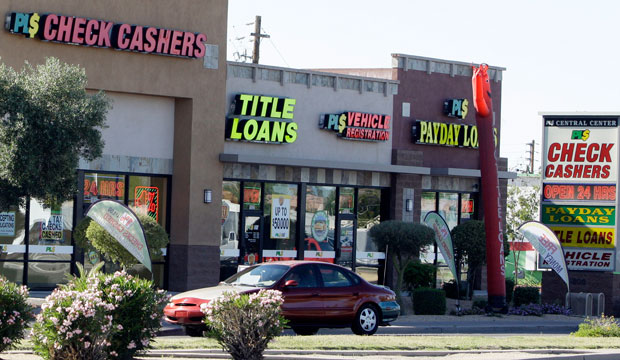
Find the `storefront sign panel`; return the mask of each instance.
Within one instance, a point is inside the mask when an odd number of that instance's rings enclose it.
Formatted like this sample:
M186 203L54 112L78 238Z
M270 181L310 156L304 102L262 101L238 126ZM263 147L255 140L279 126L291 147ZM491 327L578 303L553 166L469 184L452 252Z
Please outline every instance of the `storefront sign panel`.
M543 201L560 201L581 202L585 201L608 202L616 202L616 184L566 184L544 183L542 193Z
M141 211L155 220L158 221L159 209L159 190L157 187L135 186L135 207L140 211Z
M574 248L564 248L564 254L568 270L597 271L615 271L615 263L616 253L615 249L596 249ZM538 267L545 269L550 268L548 264L546 264L539 256L539 263Z
M477 148L479 144L478 139L478 131L477 126L457 123L446 123L418 120L417 119L411 130L412 141L417 144L430 145L436 145L452 147ZM493 128L495 146L497 146L497 129Z
M110 199L123 200L125 191L125 175L109 175L94 173L86 173L84 177L84 186L83 199L84 203L92 203L100 199Z
M14 210L9 212L0 212L0 236L15 236L15 214Z
M248 94L237 94L234 99L232 109L232 117L226 118L225 138L228 140L267 143L271 144L292 143L296 141L297 137L298 124L292 121L294 114L294 108L296 104L296 99L275 97L271 96Z
M618 156L617 141L618 133L617 128L572 128L545 126L545 142L543 158L544 179L556 182L614 182L617 178Z
M271 216L271 230L270 234L272 239L290 239L290 195L278 195L274 194L272 197Z
M388 141L390 137L391 116L387 115L375 114L349 111L335 114L325 114L320 117L319 122L319 128L337 133L338 137L350 140L360 140L380 142Z
M6 15L5 27L9 32L29 38L37 37L41 40L69 44L137 52L191 58L203 58L205 54L205 43L208 37L202 33L165 29L148 26L133 25L81 17L50 14L12 12Z
M450 117L455 117L460 119L464 119L468 113L469 101L466 99L449 99L444 101L444 113Z
M542 204L542 222L546 224L586 225L598 225L611 226L615 225L616 212L616 208L612 206L591 206L569 205L552 205Z
M556 235L564 248L571 247L580 247L608 249L615 248L615 227L604 228L600 227L583 227L555 226L549 225L549 227Z

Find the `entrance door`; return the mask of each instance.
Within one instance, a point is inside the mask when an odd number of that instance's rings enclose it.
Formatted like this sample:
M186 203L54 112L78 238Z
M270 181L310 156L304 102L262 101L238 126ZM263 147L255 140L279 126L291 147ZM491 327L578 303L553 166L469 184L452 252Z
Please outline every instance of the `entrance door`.
M243 239L241 255L243 265L252 265L262 261L260 254L260 252L262 241L262 236L263 218L259 212L246 212L243 217L242 225L243 231Z
M355 259L354 258L354 254L356 235L356 219L354 215L349 214L347 215L341 215L336 229L337 237L335 244L336 246L336 256L335 263L348 268L352 270Z

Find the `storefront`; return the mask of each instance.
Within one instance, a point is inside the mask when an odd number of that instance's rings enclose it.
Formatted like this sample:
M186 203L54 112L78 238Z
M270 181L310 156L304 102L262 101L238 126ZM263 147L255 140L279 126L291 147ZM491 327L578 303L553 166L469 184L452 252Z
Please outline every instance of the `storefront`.
M422 222L428 211L437 211L443 216L450 228L471 219L482 220L484 215L480 203L481 198L479 161L478 138L472 94L472 65L469 63L399 54L392 54L396 77L400 84L399 93L394 100L394 120L398 127L394 140L395 164L424 166L431 169L430 175L397 175L395 189L396 211L411 197L416 205L408 217L413 217L413 221ZM507 172L507 160L499 158L500 135L501 126L502 72L504 68L489 66L489 73L493 98L494 122L501 197L502 230L505 228L507 178L515 176ZM432 262L437 261L440 266L445 264L441 254L430 248L426 254L426 261ZM438 284L452 277L447 267L437 279ZM484 289L486 284L479 284Z
M237 270L238 264L247 265L258 262L288 259L310 259L337 263L355 270L371 281L378 281L380 276L379 265L385 257L367 236L369 228L382 220L389 219L391 174L398 169L391 166L393 125L392 118L393 95L397 90L397 82L363 77L235 63L228 63L227 95L228 103L226 142L220 158L224 165L224 180L222 191L221 278ZM425 171L414 167L411 171Z
M392 141L393 147L391 165L403 169L392 176L390 218L421 223L428 211L437 211L443 216L450 228L471 219L482 220L484 215L480 204L480 173L477 132L472 95L472 64L455 61L392 53L393 68L389 69L331 69L330 71L346 74L362 75L395 80L399 82L398 93L394 95L393 106L394 135ZM507 172L507 159L499 157L501 118L501 84L504 68L489 66L492 91L501 202L502 227L505 228L507 180L517 175ZM422 256L423 261L436 262L441 266L445 263L436 249L430 248ZM448 268L441 267L437 285L451 277ZM424 168L428 173L413 173L405 170L412 167Z
M26 284L32 288L52 288L65 281L76 261L91 265L101 258L98 253L86 253L73 245L72 231L82 218L87 207L99 198L115 199L156 219L170 233L170 243L165 258L153 259L155 283L173 290L183 290L217 282L219 254L219 240L209 235L219 233L220 207L203 202L204 189L220 189L222 179L222 166L217 157L223 147L224 124L220 120L225 110L226 62L219 53L226 54L226 3L214 0L184 0L172 2L108 1L105 6L89 1L33 1L26 3L7 2L0 6L6 17L0 40L3 44L2 63L20 70L26 61L32 64L42 63L46 57L55 57L66 63L78 65L86 70L89 91L103 90L111 100L112 107L107 116L107 127L101 131L105 144L102 157L92 162L81 162L78 167L79 195L56 209L46 209L34 200L28 200L26 208L12 209L0 214L3 230L0 236L0 273L13 281Z

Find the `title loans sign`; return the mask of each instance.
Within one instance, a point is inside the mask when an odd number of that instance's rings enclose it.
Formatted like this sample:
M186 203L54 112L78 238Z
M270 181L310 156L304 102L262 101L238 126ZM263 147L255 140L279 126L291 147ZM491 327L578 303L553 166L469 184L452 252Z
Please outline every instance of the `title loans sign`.
M617 120L595 120L591 119L558 121L545 119L544 177L549 181L579 181L584 180L588 182L615 182L617 178L617 163L618 159L617 138ZM568 127L570 123L577 127Z
M226 119L225 139L230 140L269 143L275 144L286 143L292 143L296 141L298 125L292 121L296 100L291 98L282 98L260 95L240 94L235 96L233 104L233 117Z
M51 14L27 13L13 12L6 15L5 27L10 33L24 35L29 38L37 37L42 40L69 44L107 48L112 48L120 50L193 58L202 58L205 54L206 35L201 33L164 29L148 26L133 25L80 17Z
M391 118L389 115L384 115L356 112L346 112L338 114L326 114L321 116L319 120L319 128L336 132L339 137L352 140L385 141L389 141L390 131L389 133Z

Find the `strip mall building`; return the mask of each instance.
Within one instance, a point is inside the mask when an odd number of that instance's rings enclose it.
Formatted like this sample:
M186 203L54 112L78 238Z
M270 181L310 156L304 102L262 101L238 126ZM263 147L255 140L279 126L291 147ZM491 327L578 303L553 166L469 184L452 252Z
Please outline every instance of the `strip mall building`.
M0 5L7 16L0 40L3 45L2 62L19 70L26 60L34 65L51 56L86 69L89 90L104 90L113 103L102 133L105 141L104 156L92 162L79 163L79 193L59 209L45 209L33 198L26 208L9 210L2 219L0 268L3 275L34 288L51 288L64 281L77 262L96 263L100 254L86 253L73 245L72 230L96 199L115 199L156 218L171 235L165 256L153 260L155 280L160 286L178 291L214 284L241 265L281 259L316 259L346 265L373 281L383 282L383 255L367 236L368 229L382 220L393 219L419 222L428 211L439 211L451 227L470 219L479 219L480 172L469 63L394 54L391 69L304 70L225 62L227 2L214 0L145 1L93 3L74 0L8 2ZM490 66L498 147L500 142L502 68ZM500 165L501 213L505 215L507 165L503 158ZM53 226L61 232L47 232Z

